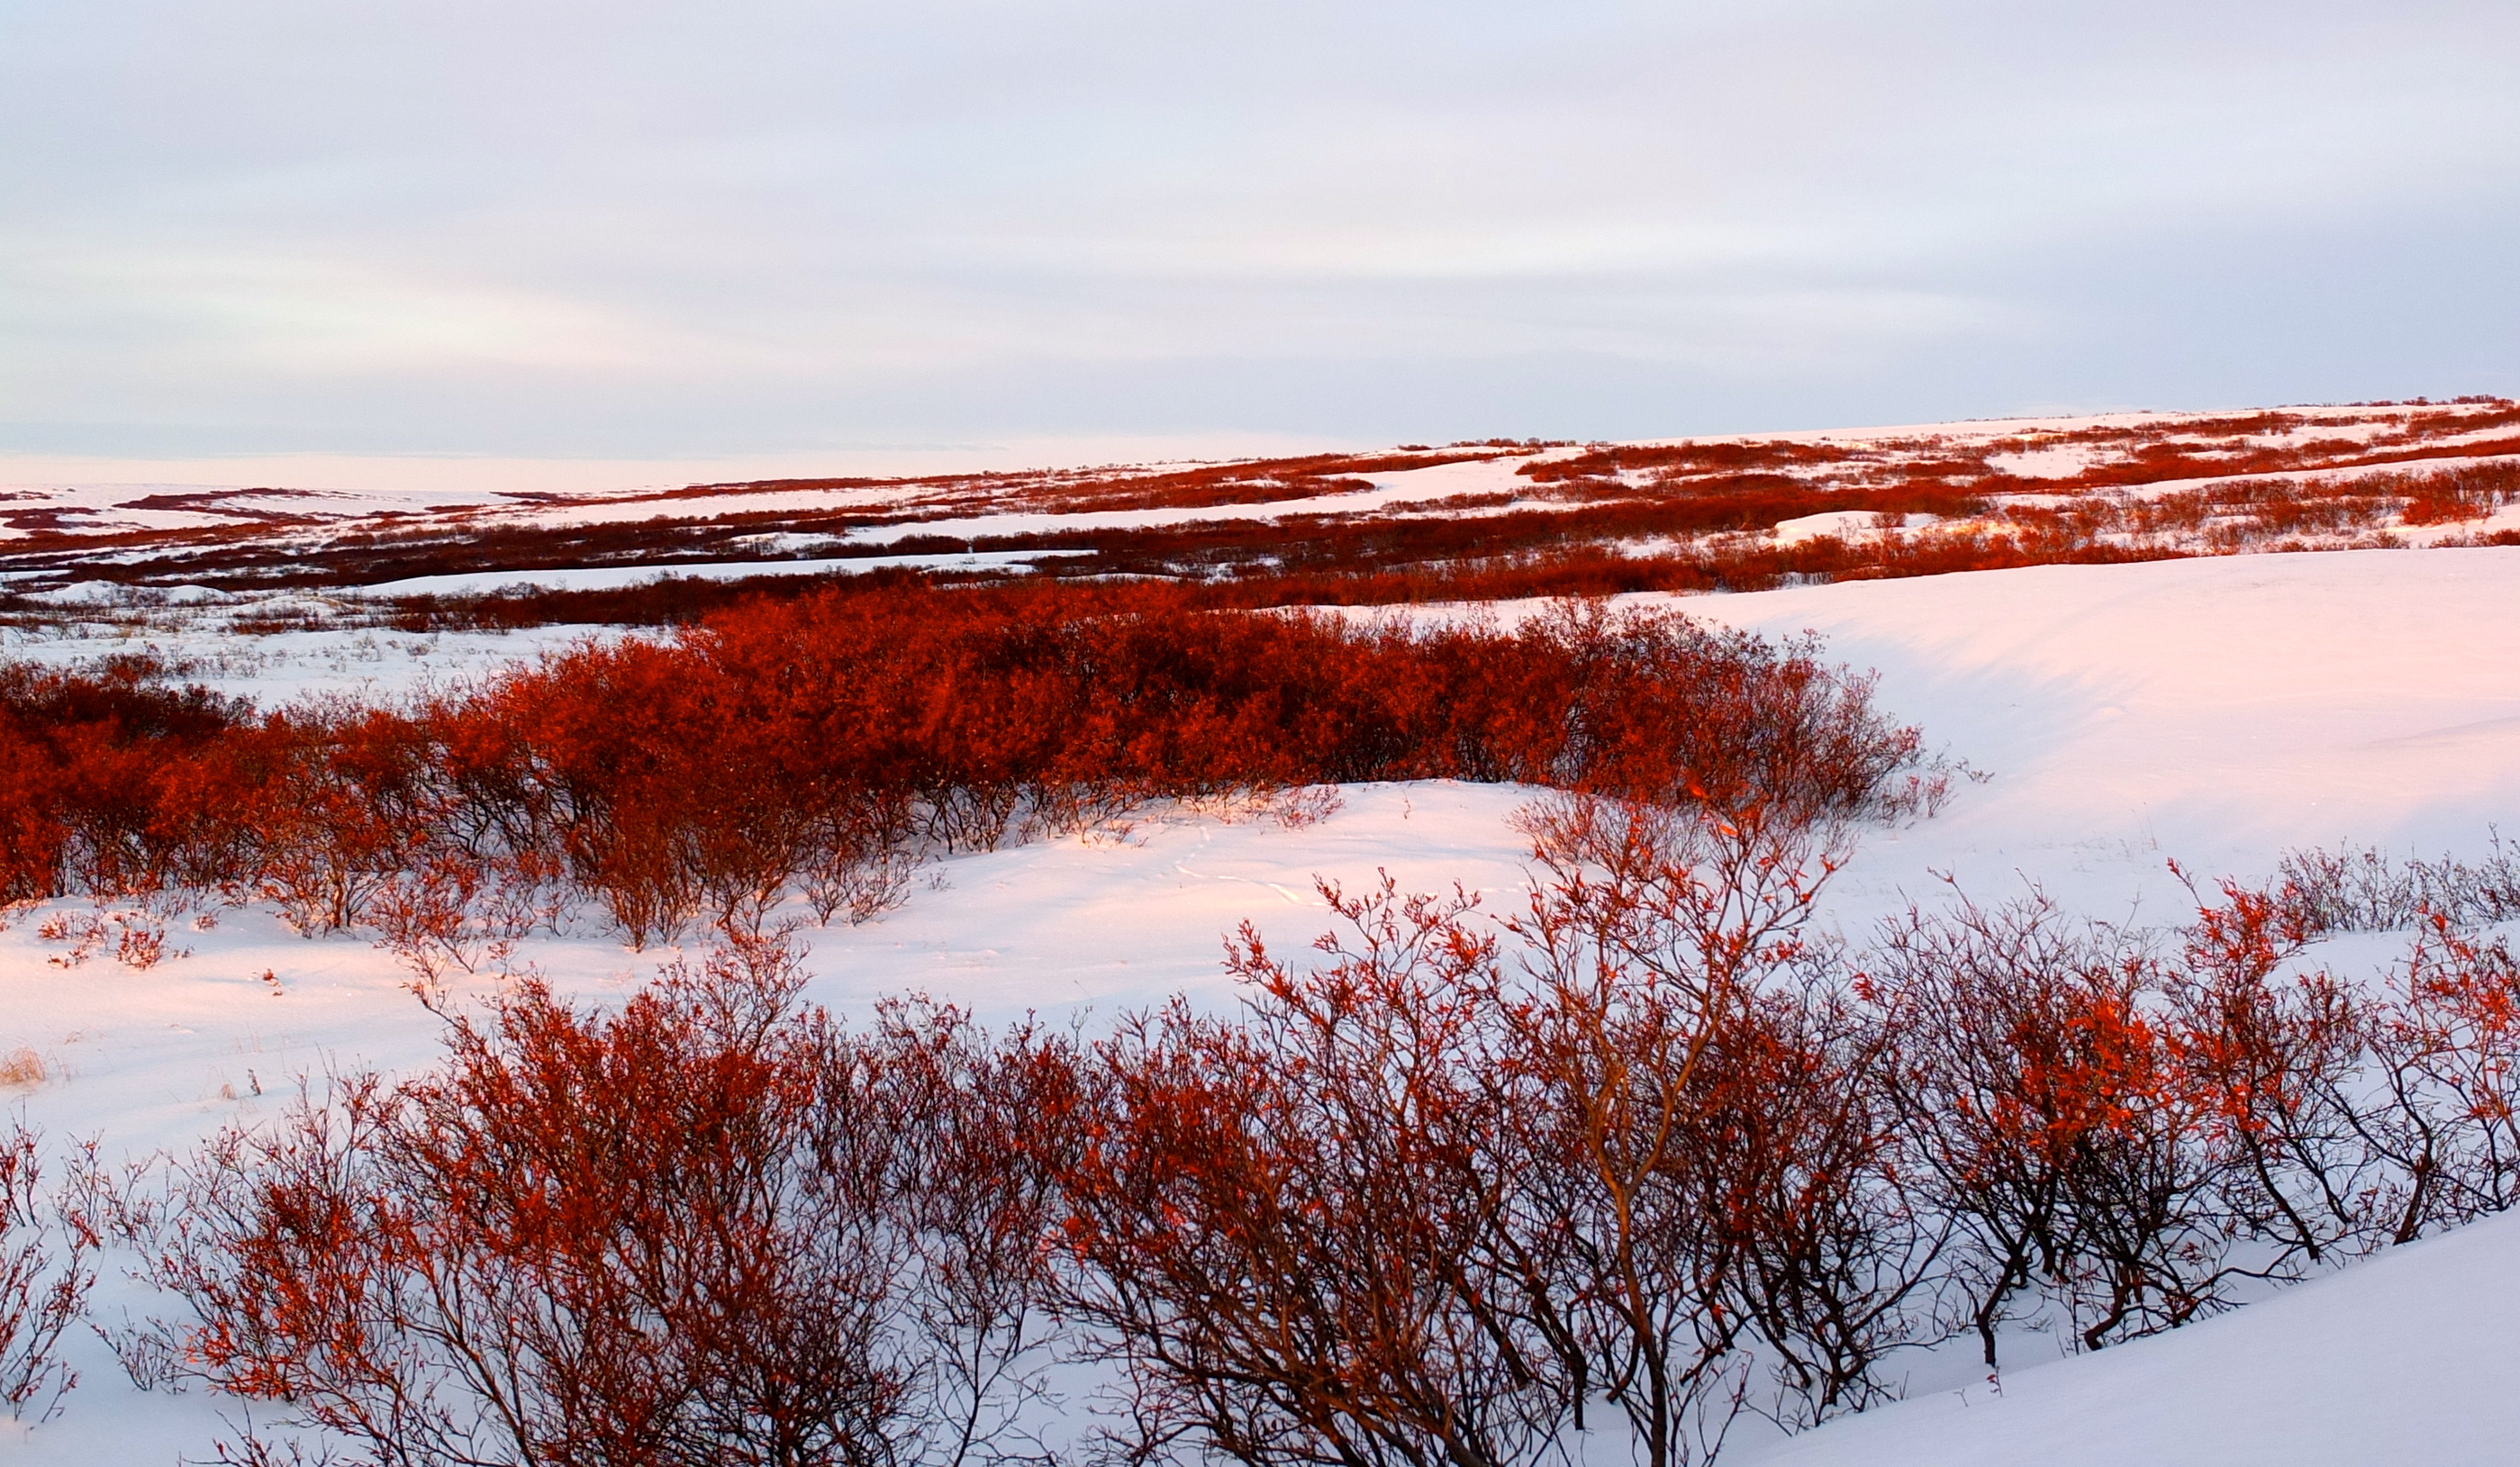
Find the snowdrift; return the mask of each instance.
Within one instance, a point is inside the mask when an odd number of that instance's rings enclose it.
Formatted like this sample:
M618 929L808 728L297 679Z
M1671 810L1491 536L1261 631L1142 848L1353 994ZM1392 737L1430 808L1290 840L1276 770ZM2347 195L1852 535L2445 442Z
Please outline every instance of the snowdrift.
M2158 1467L2357 1467L2378 1463L2483 1464L2508 1461L2520 1433L2520 1393L2513 1392L2508 1324L2520 1307L2520 1219L2502 1217L2392 1252L2236 1312L2092 1355L2005 1374L2002 1380L1884 1406L1743 1459L1763 1467L1993 1467L2154 1464Z

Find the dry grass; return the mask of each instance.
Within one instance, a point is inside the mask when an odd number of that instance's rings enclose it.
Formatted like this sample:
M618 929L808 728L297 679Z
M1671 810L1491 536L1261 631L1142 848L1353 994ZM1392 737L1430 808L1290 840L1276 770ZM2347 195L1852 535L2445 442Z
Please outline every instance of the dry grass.
M0 1088L32 1087L41 1085L49 1078L47 1068L41 1056L29 1047L21 1047L0 1055Z

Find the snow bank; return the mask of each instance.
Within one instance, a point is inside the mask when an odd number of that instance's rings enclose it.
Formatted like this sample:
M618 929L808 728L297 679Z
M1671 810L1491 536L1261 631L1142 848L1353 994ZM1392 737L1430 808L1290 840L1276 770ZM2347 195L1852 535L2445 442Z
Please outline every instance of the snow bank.
M1932 884L1927 869L1952 870L1976 889L2017 888L2020 871L2066 899L2120 911L2128 902L2183 899L2162 866L2172 856L2202 872L2266 872L2281 848L2350 840L2428 853L2481 849L2493 821L2520 833L2520 548L2246 556L2122 565L2060 565L1689 599L1676 602L1692 615L1776 636L1818 631L1829 659L1879 671L1882 703L1990 778L1961 785L1940 819L1873 840L1840 881L1881 892Z
M1898 1402L1742 1458L1746 1467L2361 1467L2390 1462L2445 1467L2510 1462L2520 1442L2520 1393L2511 1390L2510 1322L2520 1315L2520 1217L2502 1217L2384 1255L2228 1315L2095 1354L2004 1375L2001 1383Z

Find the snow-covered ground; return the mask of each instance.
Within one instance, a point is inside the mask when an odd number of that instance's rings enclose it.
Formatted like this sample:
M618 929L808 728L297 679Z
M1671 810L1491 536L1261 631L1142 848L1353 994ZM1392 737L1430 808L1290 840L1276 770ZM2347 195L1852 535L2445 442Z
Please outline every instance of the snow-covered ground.
M252 697L267 708L300 697L341 695L365 699L391 697L482 676L585 640L618 635L609 629L561 625L512 630L399 632L389 628L356 627L238 634L224 630L219 616L152 615L130 622L84 623L36 635L0 630L0 657L54 667L77 666L117 654L151 654L168 662L181 682L198 683L228 695ZM267 613L278 598L255 602L252 610ZM328 615L337 607L328 600L313 608Z
M1935 820L1875 832L1835 885L1831 918L1854 934L1909 897L1936 901L1942 871L1988 897L2036 881L2070 907L2160 923L2182 915L2168 857L2204 872L2263 873L2283 847L2352 840L2428 854L2481 855L2495 822L2520 828L2520 548L2247 556L2107 566L2058 566L1686 600L1688 612L1773 634L1819 631L1832 659L1878 671L1883 703L1976 771ZM2520 1302L2520 1224L2498 1222L2390 1256L2192 1330L2005 1375L2002 1399L1944 1391L1778 1447L1778 1464L2069 1461L2325 1464L2506 1460L2516 1421L2496 1327ZM1110 838L1049 842L941 863L900 911L869 925L811 933L816 998L847 1015L905 988L970 1004L987 1017L1143 1005L1179 991L1227 1002L1220 936L1245 917L1289 948L1322 928L1315 874L1359 884L1385 867L1406 887L1511 890L1521 877L1515 789L1438 783L1355 787L1318 823L1176 815ZM27 919L0 934L0 1052L32 1048L49 1078L12 1097L56 1136L103 1135L109 1151L184 1144L225 1123L272 1115L301 1074L426 1062L435 1034L387 956L354 939L301 940L261 911L227 911L212 929L172 934L192 954L135 972L102 955L71 968ZM85 1381L55 1423L0 1434L0 1458L36 1464L143 1463L205 1455L218 1425L215 1401L135 1393L93 1340L79 1347ZM442 639L417 659L412 637L312 633L264 638L216 680L233 691L388 690L457 657ZM666 957L590 935L537 943L521 956L587 998L623 995ZM458 643L466 671L537 639ZM327 661L374 653L365 684ZM217 639L166 633L198 655Z
M1862 880L1907 879L1925 868L1952 869L1975 887L2022 873L2091 905L2160 891L2164 857L2207 872L2264 873L2280 848L2350 840L2425 853L2481 848L2495 820L2520 834L2520 548L2229 556L2111 566L2062 565L1687 599L1690 613L1765 633L1820 632L1832 659L1878 672L1884 705L1991 778L1967 786L1938 820L1873 839L1849 875Z
M895 567L936 571L1026 571L1035 561L1084 554L1080 552L1044 551L1021 553L909 554L847 558L710 562L687 565L618 566L455 573L408 578L357 587L355 594L367 598L476 595L522 587L565 591L609 590L678 577L725 582L762 576L827 575Z
M2424 472L2508 462L2517 409L2498 399L2451 404L2362 404L2234 413L2140 413L1701 437L1621 444L1508 442L1385 451L1343 460L1318 454L1251 460L1221 439L1202 462L1151 460L997 472L982 453L943 473L868 479L872 460L783 460L774 476L697 482L710 466L689 464L691 478L655 478L667 466L619 466L617 480L581 464L547 481L490 463L420 472L372 465L343 480L346 465L262 464L282 476L215 482L0 482L0 581L39 589L101 574L161 586L194 579L239 587L272 571L274 556L346 584L366 575L379 547L451 570L421 589L459 593L519 583L564 588L705 571L683 562L704 542L728 574L768 573L746 562L795 553L785 574L825 568L802 560L846 547L880 553L910 539L1066 535L1107 542L1185 528L1325 518L1346 525L1429 515L1562 514L1578 504L1798 483L1812 492L1901 486L1947 497L1955 483L1990 498L1999 513L1959 523L1915 516L1906 528L2010 533L2009 509L2083 502L2104 542L2194 553L2232 543L2367 544L2403 530L2410 543L2494 534L2520 519L2401 524L2396 500L2365 501L2322 530L2298 519L2274 528L2228 503L2206 525L2177 519L2133 529L2113 518L2138 502L2239 479L2320 480L2375 472ZM1785 544L1826 533L1884 540L1861 515L1793 517L1775 527ZM586 565L465 574L467 548L496 541L510 566ZM2471 505L2481 517L2503 504Z
M2520 1315L2520 1217L2505 1216L2385 1254L2227 1315L2095 1354L2004 1375L2000 1384L1937 1393L1876 1409L1742 1458L1746 1467L2374 1467L2380 1464L2473 1467L2511 1462L2520 1439L2520 1393L2512 1390L2511 1321Z

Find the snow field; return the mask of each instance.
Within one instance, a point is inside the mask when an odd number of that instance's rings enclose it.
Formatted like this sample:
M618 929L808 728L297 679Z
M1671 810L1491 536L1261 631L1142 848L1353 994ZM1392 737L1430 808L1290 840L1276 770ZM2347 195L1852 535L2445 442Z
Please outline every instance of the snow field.
M1912 898L1935 905L1945 872L1984 900L2038 882L2068 909L2160 924L2186 914L2168 857L2206 876L2264 874L2284 847L2355 840L2409 853L2480 855L2495 821L2520 830L2520 549L2246 556L2114 566L2057 566L1685 600L1691 615L1773 635L1820 632L1828 659L1878 671L1882 704L1974 770L1935 820L1874 831L1834 884L1826 917L1854 937ZM1738 1459L1786 1463L2110 1461L2324 1464L2505 1460L2515 1407L2494 1326L2520 1302L2520 1231L2503 1220L2390 1255L2215 1322L2004 1377L2002 1400L1945 1389L1772 1448L1743 1434ZM1315 874L1360 886L1387 868L1405 889L1467 886L1509 905L1521 879L1521 842L1506 822L1527 791L1435 782L1355 787L1316 824L1177 812L1102 837L1038 843L931 866L904 908L871 924L811 932L812 998L855 1017L884 994L920 990L1000 1020L1022 1012L1109 1014L1186 991L1202 1003L1230 1003L1220 937L1246 918L1290 953L1324 927ZM30 917L0 933L0 1055L25 1046L45 1063L45 1082L1 1094L57 1137L102 1136L109 1154L186 1145L224 1124L272 1116L303 1075L428 1063L437 1033L388 956L355 938L303 941L263 911L221 910L209 931L169 931L191 954L137 972L103 955L67 969ZM208 1453L220 1403L133 1392L97 1341L79 1341L83 1384L52 1424L0 1432L0 1456L32 1464L166 1461ZM368 683L338 682L339 634L257 639L258 662L214 682L271 699L325 688L380 692L411 686L427 659L381 636ZM633 953L589 933L531 941L518 955L581 999L617 1000L675 952ZM223 639L208 631L178 643L211 655ZM108 1313L129 1295L100 1291Z
M2360 1467L2387 1463L2472 1467L2510 1462L2520 1435L2520 1392L2513 1392L2509 1322L2520 1313L2520 1218L2504 1216L2392 1251L2236 1311L2088 1356L2004 1375L2002 1381L1897 1401L1742 1458L1754 1467L2116 1467L2134 1463L2208 1467Z

